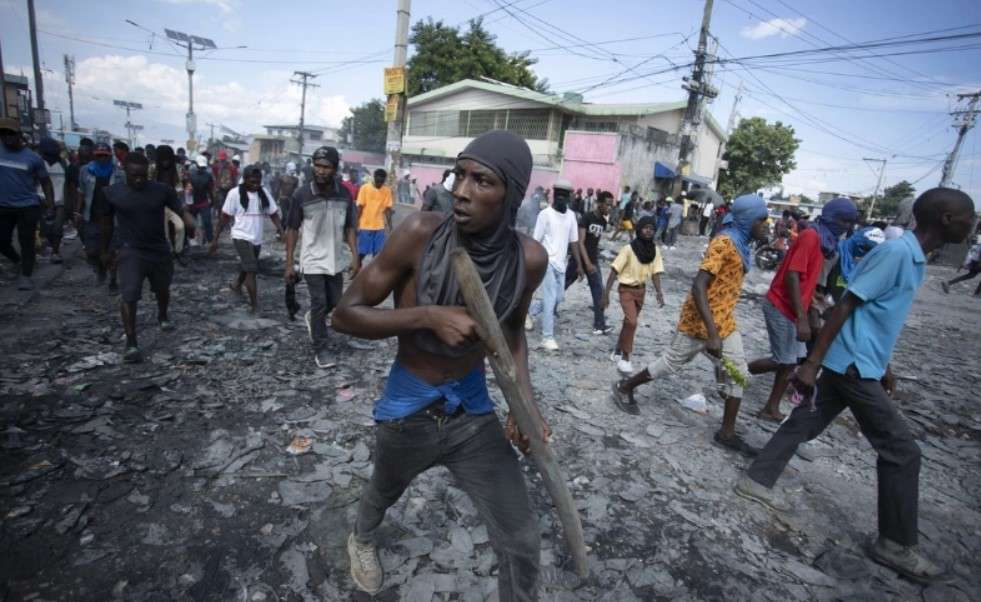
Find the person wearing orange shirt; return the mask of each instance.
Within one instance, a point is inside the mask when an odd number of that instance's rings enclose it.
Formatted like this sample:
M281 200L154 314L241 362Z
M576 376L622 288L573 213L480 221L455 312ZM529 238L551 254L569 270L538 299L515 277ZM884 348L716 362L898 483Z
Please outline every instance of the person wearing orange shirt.
M374 171L372 183L361 187L357 194L358 226L358 250L359 258L363 260L366 255L376 256L380 253L385 241L386 231L391 230L391 218L393 211L393 200L391 188L384 184L388 173L383 169L378 169Z
M709 242L690 293L683 307L674 338L661 357L646 369L613 385L613 400L619 409L630 414L639 415L638 405L634 397L634 388L674 373L703 352L717 364L716 376L719 394L724 400L723 424L713 439L720 446L751 456L757 451L735 433L735 423L741 401L745 377L737 378L722 369L725 361L744 376L747 371L741 336L736 325L735 308L740 296L744 277L752 263L751 240L765 240L767 212L763 199L755 194L747 194L736 198L726 218L724 229Z

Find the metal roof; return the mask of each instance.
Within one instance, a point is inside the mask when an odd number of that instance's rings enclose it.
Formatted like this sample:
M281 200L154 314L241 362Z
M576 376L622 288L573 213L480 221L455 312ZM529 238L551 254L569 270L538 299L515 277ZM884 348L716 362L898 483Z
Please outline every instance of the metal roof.
M571 113L589 116L641 116L683 110L687 105L686 101L651 103L590 103L566 98L561 94L548 94L505 83L471 79L464 79L413 97L408 99L408 106L411 107L457 93L466 89L476 89L508 96L545 105ZM708 125L721 139L725 139L725 132L707 110L705 114Z

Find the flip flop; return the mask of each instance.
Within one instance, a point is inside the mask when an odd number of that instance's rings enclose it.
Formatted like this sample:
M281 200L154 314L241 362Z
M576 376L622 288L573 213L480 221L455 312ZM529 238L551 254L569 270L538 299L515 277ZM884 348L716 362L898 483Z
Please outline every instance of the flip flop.
M722 437L720 432L717 431L713 438L716 445L730 451L734 451L751 458L756 457L761 450L748 444L742 437L735 435L730 438L726 438Z

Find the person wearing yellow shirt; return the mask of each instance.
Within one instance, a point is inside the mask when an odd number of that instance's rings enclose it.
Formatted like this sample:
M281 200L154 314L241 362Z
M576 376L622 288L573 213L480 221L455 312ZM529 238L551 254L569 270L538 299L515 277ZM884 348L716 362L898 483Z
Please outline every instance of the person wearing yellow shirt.
M358 193L356 202L358 213L358 234L357 238L359 259L363 259L367 255L378 256L384 244L386 231L391 230L391 218L393 211L393 200L391 188L384 184L388 173L383 169L378 169L373 173L373 183L361 187Z
M609 304L609 297L614 281L619 282L618 293L624 316L617 344L612 357L621 373L629 374L634 371L629 358L633 351L634 341L640 311L643 306L646 290L646 282L649 278L654 286L659 307L664 307L664 299L659 276L664 270L661 254L654 241L655 221L650 215L639 219L636 230L638 236L629 244L623 246L612 264L606 285L603 301L604 310Z

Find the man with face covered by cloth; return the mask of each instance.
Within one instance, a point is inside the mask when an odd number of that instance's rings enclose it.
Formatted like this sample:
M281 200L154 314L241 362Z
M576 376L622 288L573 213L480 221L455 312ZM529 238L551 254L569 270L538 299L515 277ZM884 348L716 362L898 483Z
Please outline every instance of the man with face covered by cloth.
M549 259L541 245L514 230L515 217L530 178L533 160L526 141L511 133L495 129L474 139L456 159L453 213L447 217L435 212L419 212L408 218L396 229L378 257L361 271L342 298L331 320L335 330L370 340L398 336L398 352L381 399L375 403L376 439L373 475L363 489L356 523L347 543L353 578L359 588L372 594L382 590L383 577L374 538L388 508L396 502L416 475L438 464L448 468L459 487L469 495L486 526L499 562L499 597L502 602L536 600L540 549L539 532L518 463L508 439L526 452L528 440L518 432L510 416L503 430L487 390L484 363L486 350L479 340L475 321L467 314L451 264L451 250L465 248L483 281L517 365L517 380L527 398L533 400L523 325L533 293L542 280ZM395 309L377 308L390 294L394 294Z

